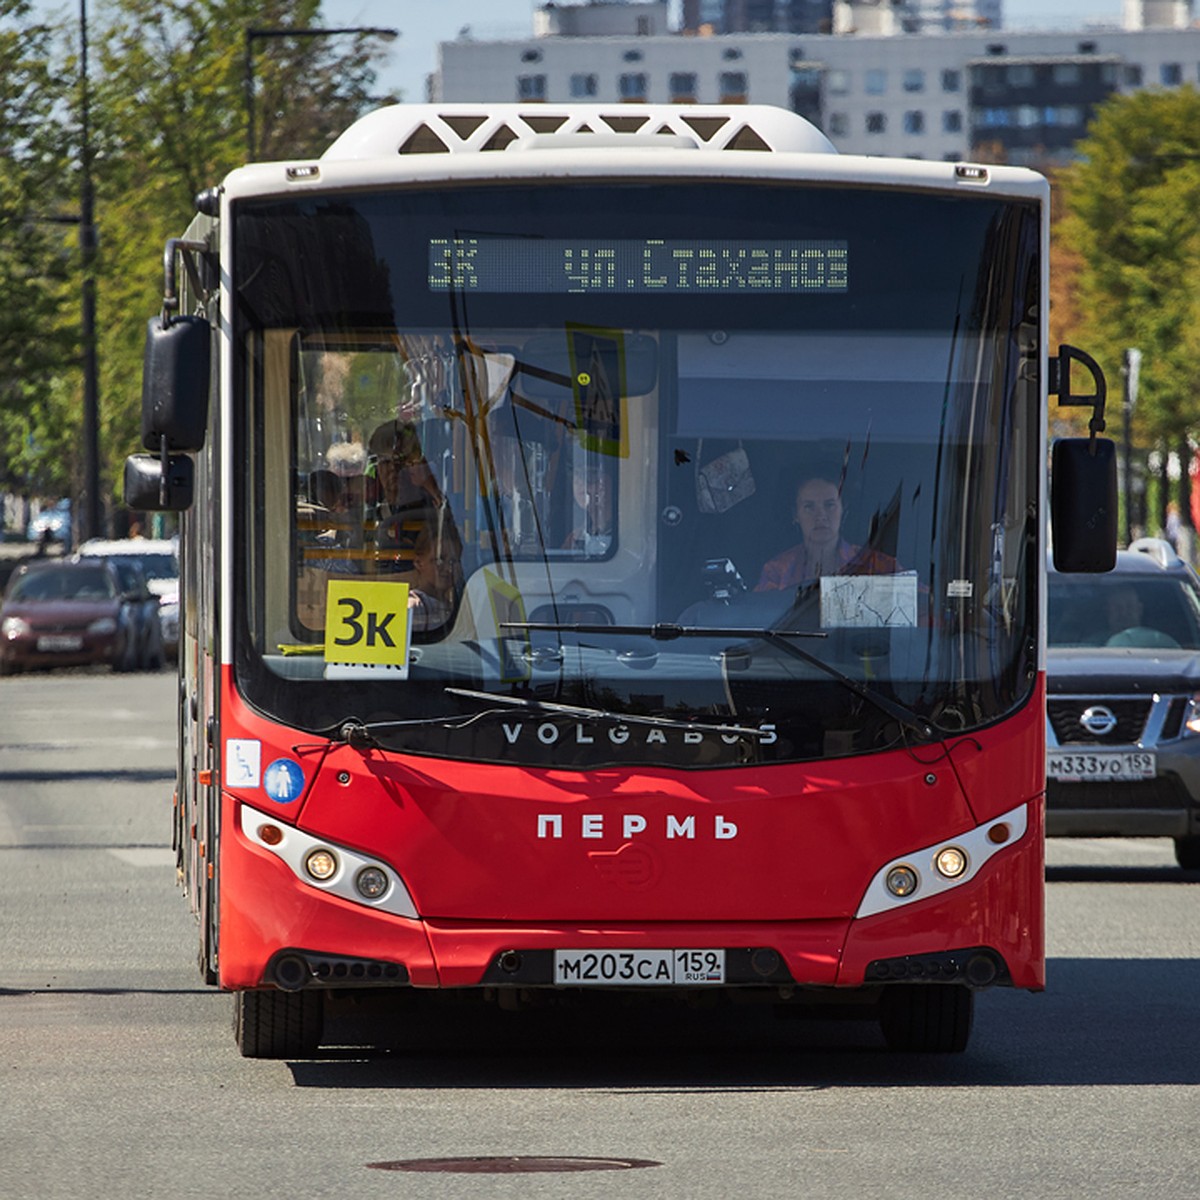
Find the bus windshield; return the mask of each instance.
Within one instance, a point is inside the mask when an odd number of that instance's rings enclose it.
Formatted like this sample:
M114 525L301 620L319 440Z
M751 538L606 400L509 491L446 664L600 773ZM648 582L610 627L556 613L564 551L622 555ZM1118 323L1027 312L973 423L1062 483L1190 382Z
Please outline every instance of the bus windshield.
M234 204L235 391L234 638L238 686L253 705L291 726L332 737L349 724L385 748L468 759L588 767L610 762L712 766L858 755L981 727L1027 701L1035 679L1038 545L1038 218L1035 204L999 197L871 190L774 181L634 184L556 181L554 188L520 185L401 189Z

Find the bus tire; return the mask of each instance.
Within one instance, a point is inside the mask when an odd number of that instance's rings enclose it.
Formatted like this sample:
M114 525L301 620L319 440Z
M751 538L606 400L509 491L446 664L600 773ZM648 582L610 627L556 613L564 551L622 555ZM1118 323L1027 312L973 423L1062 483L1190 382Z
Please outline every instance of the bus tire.
M234 996L233 1028L241 1056L252 1058L294 1058L310 1056L319 1048L323 1032L324 994L318 990L291 992L269 989L236 992Z
M965 1050L969 1040L973 1018L974 994L968 987L956 984L902 984L885 987L880 998L879 1020L882 1033L889 1049L896 1051L926 1053L959 1053Z

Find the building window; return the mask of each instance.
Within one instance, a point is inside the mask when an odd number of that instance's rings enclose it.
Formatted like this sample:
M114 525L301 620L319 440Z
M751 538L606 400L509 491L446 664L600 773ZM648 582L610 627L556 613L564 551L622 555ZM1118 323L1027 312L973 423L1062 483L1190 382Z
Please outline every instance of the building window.
M521 61L528 63L541 61L542 57L542 51L535 49L528 49L522 52Z
M572 74L570 81L570 94L572 98L583 98L596 96L598 92L598 78L596 74Z
M1023 64L1008 66L1007 73L1007 83L1013 88L1027 88L1032 86L1036 83L1033 65Z
M903 79L903 91L910 93L919 93L924 91L925 81L925 72L921 69L909 69L904 72Z
M886 114L881 111L875 111L866 113L866 132L869 134L881 134L886 132Z
M835 95L846 95L850 89L850 75L848 71L841 69L834 69L827 72L827 85L829 93Z
M544 101L546 97L546 75L524 75L517 78L517 97L519 101Z
M1016 111L1016 123L1019 128L1034 128L1040 124L1042 114L1040 108L1030 105L1019 105Z
M838 112L829 114L828 123L828 132L830 136L839 137L849 136L849 122L847 114L842 112Z
M720 102L725 103L732 103L745 102L748 96L748 86L746 72L721 72L719 78L719 86Z
M722 54L722 58L726 61L734 61L738 60L742 57L742 53L740 49L732 48L726 48Z
M1000 107L984 108L980 110L979 125L985 128L1004 128L1011 125L1011 112L1008 108Z
M956 69L947 69L942 71L941 75L943 91L955 93L961 90L961 72Z
M1073 63L1058 63L1052 67L1052 80L1056 86L1077 86L1081 81L1082 75L1080 65Z
M956 133L961 132L963 126L962 119L962 113L958 110L944 110L942 117L942 124L943 132L950 133Z
M648 36L653 32L649 17L639 16L636 20L638 36Z
M643 60L643 53L639 50L627 50L622 56L624 61L629 62L637 62Z
M1131 88L1141 88L1143 85L1143 69L1141 65L1135 64L1126 64L1123 69L1123 81L1125 86Z
M697 93L697 74L690 72L676 72L669 75L669 92L671 101L677 103L692 103L696 101Z
M887 81L885 70L878 68L867 69L865 76L865 90L868 95L881 95L885 93Z
M645 101L647 96L647 76L643 73L624 73L619 76L618 83L618 93L621 101Z
M923 134L925 130L924 113L919 110L905 111L903 119L904 131L910 134Z
M1183 76L1181 63L1162 63L1160 71L1160 75L1161 81L1164 86L1177 86L1181 84Z

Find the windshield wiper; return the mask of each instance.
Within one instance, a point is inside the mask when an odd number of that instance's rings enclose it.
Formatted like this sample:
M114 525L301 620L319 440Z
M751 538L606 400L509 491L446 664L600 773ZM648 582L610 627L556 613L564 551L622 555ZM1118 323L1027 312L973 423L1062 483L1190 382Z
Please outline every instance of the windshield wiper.
M767 632L778 633L784 636L823 639L828 636L825 632L793 630L766 631L751 627L711 627L687 626L662 622L645 625L533 622L501 622L499 627L529 631L566 632L587 634L596 633L648 637L652 639L666 641L686 637L718 637L759 636Z
M619 723L632 723L652 725L675 729L690 729L757 737L762 733L760 729L736 725L689 721L673 718L638 714L616 713L590 707L538 700L533 698L502 695L448 686L443 689L449 694L487 701L503 706L518 707L536 712L613 721Z
M769 628L704 627L662 623L642 625L566 624L527 622L504 622L500 627L520 630L644 636L657 640L672 640L683 637L691 638L718 637L758 638L778 647L788 654L826 674L898 722L902 727L926 739L940 736L934 726L903 705L881 694L788 640L792 638L824 638L828 636L825 632L774 629Z

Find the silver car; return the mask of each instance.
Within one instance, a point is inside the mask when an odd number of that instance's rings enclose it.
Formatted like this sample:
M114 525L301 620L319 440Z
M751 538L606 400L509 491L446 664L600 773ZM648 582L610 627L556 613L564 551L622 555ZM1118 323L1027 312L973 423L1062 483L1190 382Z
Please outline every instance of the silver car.
M1180 866L1200 870L1200 578L1165 542L1148 538L1119 553L1115 570L1102 575L1049 574L1049 616L1046 819L1049 836L1172 837Z

